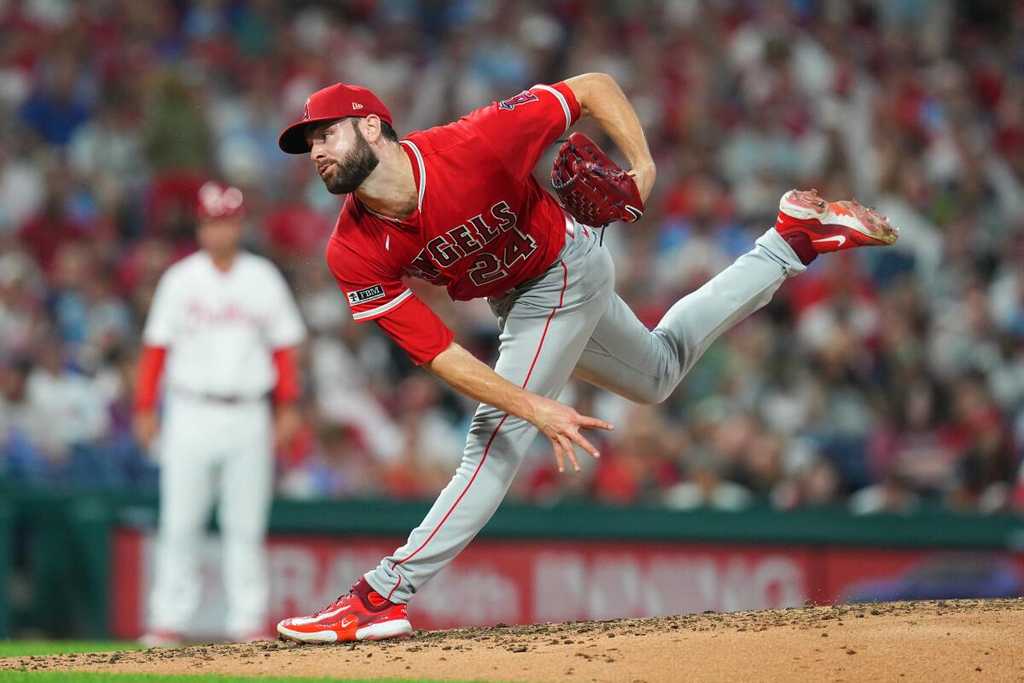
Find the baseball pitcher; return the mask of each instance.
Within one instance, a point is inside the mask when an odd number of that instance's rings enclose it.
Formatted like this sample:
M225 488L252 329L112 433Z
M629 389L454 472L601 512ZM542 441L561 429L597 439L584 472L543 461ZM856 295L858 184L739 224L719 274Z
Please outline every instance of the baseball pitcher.
M199 251L170 267L160 280L145 326L136 397L136 434L147 448L157 433L157 387L164 374L165 396L159 452L161 466L159 536L155 577L150 604L149 631L141 641L149 646L179 644L200 602L199 549L203 531L215 498L219 500L219 524L223 545L223 574L228 605L226 631L233 640L252 640L264 634L269 589L264 548L265 529L272 495L274 440L287 441L301 423L295 403L299 393L295 349L305 338L305 328L284 278L268 260L239 249L242 232L243 195L238 189L210 181L201 188L197 199Z
M896 232L882 216L851 201L827 203L814 192L791 191L782 198L776 224L756 241L754 248L697 291L674 304L653 331L644 326L615 292L613 265L595 229L616 220L637 221L655 181L655 167L636 114L616 82L605 74L584 74L553 85L540 85L472 112L456 122L397 138L388 108L367 88L338 83L312 94L301 119L282 133L279 143L285 153L309 153L327 189L347 196L327 248L327 261L358 322L374 321L416 362L480 404L470 427L461 465L409 539L333 603L309 616L284 619L276 627L283 637L310 643L403 637L412 633L406 603L471 541L498 508L537 430L550 440L559 469L578 466L575 447L600 457L581 429L613 429L611 424L581 414L555 400L572 375L635 401L649 403L664 401L716 337L767 303L786 278L801 272L818 253L895 242ZM493 370L455 343L452 332L404 283L411 276L445 286L453 300L487 297L500 325L499 357ZM630 171L620 169L583 135L573 134L560 150L551 179L560 202L531 177L539 156L581 117L594 117L629 162Z

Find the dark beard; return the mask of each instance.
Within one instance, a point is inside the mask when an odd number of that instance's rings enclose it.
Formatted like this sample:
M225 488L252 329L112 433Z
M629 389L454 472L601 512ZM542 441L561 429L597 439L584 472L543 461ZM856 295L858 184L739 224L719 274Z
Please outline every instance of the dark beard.
M343 161L335 163L336 169L331 178L324 178L324 182L328 191L337 195L351 193L355 191L377 166L379 162L357 125L354 119L352 123L357 139L355 148Z

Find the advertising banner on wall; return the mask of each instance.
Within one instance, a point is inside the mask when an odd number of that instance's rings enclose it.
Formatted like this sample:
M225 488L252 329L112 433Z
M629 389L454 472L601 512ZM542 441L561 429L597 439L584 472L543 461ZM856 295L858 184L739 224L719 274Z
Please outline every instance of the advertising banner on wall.
M810 601L823 604L841 600L856 600L1024 594L1024 556L1003 554L964 555L938 552L793 546L745 546L722 544L533 541L478 539L416 595L409 611L415 627L426 629L480 625L549 622L794 607ZM309 613L326 605L402 542L399 538L275 536L268 543L272 592L267 631L282 617ZM133 639L144 630L146 602L151 582L155 543L153 537L127 528L115 532L111 616L115 636ZM204 544L201 563L204 595L192 638L216 638L223 632L224 598L218 542L212 537Z

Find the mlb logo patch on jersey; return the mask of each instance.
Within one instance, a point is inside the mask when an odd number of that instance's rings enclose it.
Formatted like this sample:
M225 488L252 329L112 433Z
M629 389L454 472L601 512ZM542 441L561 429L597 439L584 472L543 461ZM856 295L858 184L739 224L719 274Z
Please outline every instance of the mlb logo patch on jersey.
M516 106L528 103L528 102L539 101L537 96L528 90L526 90L513 97L499 102L499 107L504 110L513 110Z
M385 295L383 285L377 284L370 287L355 291L345 294L350 305L357 305L383 298Z

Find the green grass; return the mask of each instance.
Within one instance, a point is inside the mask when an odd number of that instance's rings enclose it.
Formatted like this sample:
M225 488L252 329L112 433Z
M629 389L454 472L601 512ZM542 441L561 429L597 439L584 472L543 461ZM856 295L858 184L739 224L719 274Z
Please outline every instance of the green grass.
M70 672L16 672L0 671L0 683L128 683L132 681L140 681L144 683L198 683L202 681L214 681L218 683L336 683L342 679L320 678L248 677L205 675L169 675L123 674ZM358 680L344 679L344 683L444 683L423 679L362 679Z
M142 649L141 645L133 642L103 641L98 642L80 641L44 641L22 640L0 640L0 657L38 656L43 655L92 652L102 652L120 650L133 650Z
M114 674L110 673L45 671L41 672L0 670L0 683L129 683L136 680L145 683L198 683L202 681L214 681L218 683L324 683L340 680L329 678L271 677L250 677L203 675ZM142 649L139 644L131 642L45 641L0 641L0 657L40 656L73 653L99 652ZM387 679L346 680L346 683L443 683L424 679Z

